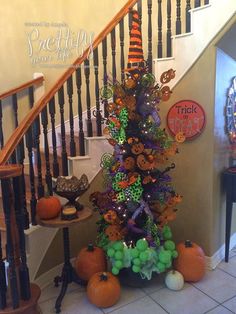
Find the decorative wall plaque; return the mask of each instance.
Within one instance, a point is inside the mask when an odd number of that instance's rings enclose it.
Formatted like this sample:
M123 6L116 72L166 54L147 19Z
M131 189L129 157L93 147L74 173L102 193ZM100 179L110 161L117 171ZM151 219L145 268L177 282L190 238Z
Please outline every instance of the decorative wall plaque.
M192 100L181 100L173 105L170 109L167 116L167 122L168 128L172 136L176 136L180 132L182 132L187 140L191 140L199 136L202 132L205 126L206 121L205 112L201 105L196 102Z

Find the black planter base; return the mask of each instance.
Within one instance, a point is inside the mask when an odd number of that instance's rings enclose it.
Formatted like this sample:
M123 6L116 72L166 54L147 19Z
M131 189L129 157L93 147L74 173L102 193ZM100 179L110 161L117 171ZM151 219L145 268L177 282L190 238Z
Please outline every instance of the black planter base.
M152 277L150 280L146 279L142 279L142 278L139 273L135 273L130 269L132 268L125 268L121 270L118 276L122 285L131 287L136 288L142 288L147 286L151 284L160 274L156 273L153 273Z

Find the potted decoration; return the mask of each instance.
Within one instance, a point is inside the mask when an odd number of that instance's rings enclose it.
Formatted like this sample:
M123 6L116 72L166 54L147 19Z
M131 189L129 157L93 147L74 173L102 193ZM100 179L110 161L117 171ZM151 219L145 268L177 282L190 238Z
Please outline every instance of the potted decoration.
M111 270L114 275L120 275L121 281L126 279L130 285L133 277L139 280L150 280L154 274L162 273L167 269L171 268L173 259L177 257L177 252L175 248L175 244L172 240L172 233L168 223L176 218L176 207L180 202L182 197L176 193L171 184L170 170L176 166L168 160L178 152L178 143L170 138L160 126L161 121L158 112L157 105L162 101L168 100L170 96L170 89L166 84L176 75L172 69L163 73L160 79L160 84L156 82L155 78L148 70L143 57L141 34L138 13L133 10L128 66L126 77L122 83L116 82L112 85L107 85L102 89L101 95L107 104L108 117L105 132L111 136L107 139L114 149L114 154L105 153L102 157L101 164L107 188L105 192L96 192L91 195L91 200L101 216L98 225L98 245L105 250L112 265ZM139 285L137 280L134 285Z

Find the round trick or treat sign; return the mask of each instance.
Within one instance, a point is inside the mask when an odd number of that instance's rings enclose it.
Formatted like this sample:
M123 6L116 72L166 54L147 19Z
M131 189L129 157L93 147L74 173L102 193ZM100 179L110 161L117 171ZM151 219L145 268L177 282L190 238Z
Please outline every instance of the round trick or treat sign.
M201 105L194 101L190 100L183 100L174 104L170 109L167 115L167 122L168 128L171 134L175 136L180 133L184 135L186 141L191 140L199 136L202 132L205 126L206 121L205 112Z

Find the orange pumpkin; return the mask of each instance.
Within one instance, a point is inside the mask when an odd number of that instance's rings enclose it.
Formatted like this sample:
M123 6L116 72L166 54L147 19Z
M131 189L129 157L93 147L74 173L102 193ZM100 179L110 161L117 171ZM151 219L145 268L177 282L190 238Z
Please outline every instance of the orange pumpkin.
M36 208L36 212L39 218L45 220L53 219L57 217L59 214L61 210L61 204L58 198L54 196L50 196L46 197L42 197L37 203Z
M202 279L205 274L206 267L205 256L204 252L203 252L202 248L195 243L188 240L186 240L185 243L179 243L176 248L176 249L178 253L178 257L175 259L174 264L175 269L180 272L183 276L185 281L196 282Z
M94 274L89 281L87 287L87 295L90 302L98 307L100 307L104 308L112 306L117 303L120 297L120 294L121 290L119 281L115 276L110 273L99 272L99 273Z
M88 281L92 276L93 275L98 272L106 271L107 266L106 257L104 251L100 248L96 247L89 243L88 247L82 248L78 255L76 259L75 265L75 269L78 276L83 280Z

